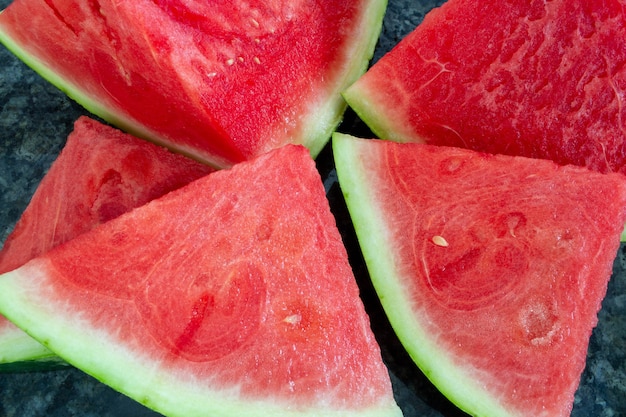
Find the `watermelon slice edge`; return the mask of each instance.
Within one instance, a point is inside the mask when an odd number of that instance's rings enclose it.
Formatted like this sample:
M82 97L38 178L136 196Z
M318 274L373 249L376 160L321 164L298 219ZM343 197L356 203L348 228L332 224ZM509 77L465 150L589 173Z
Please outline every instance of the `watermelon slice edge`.
M442 393L460 408L472 414L502 416L568 416L585 362L588 342L603 298L619 243L620 224L625 221L626 187L621 174L600 174L577 167L560 169L550 161L483 155L471 151L417 144L403 144L377 139L358 139L348 135L334 134L333 146L339 180L371 278L392 326L411 357ZM462 184L449 190L452 197L457 191L460 209L454 198L429 208L420 205L410 208L414 197L421 205L419 192L413 197L404 191L419 190L426 195L445 195L451 185L445 177L437 184L438 176L465 175L481 163L489 167L489 158L498 160L500 176L492 180L497 183L502 179L502 189L508 189L509 165L543 166L544 172L558 172L559 185L571 180L573 190L588 180L590 185L569 195L568 200L589 193L589 201L598 202L603 192L610 201L593 222L585 213L588 209L566 208L578 221L570 231L558 229L564 224L544 218L552 225L533 236L538 218L517 216L501 217L500 229L493 229L497 240L489 241L492 231L475 229L471 222L454 232L457 215L465 210ZM568 245L578 241L580 232L589 239L582 246L588 257L554 258L554 264L545 260L542 250L553 251L548 245L556 241L553 255L577 252ZM525 249L531 259L524 261L510 245L531 242ZM477 214L479 227L494 215L486 203L484 213ZM391 186L384 172L396 166L397 182ZM536 190L525 195L542 203L544 192ZM416 220L413 226L401 220L402 226L390 226L399 217ZM412 159L411 150L424 149L425 159ZM489 184L490 171L476 175L480 183ZM426 165L416 170L405 165L395 165L395 158L416 166ZM591 229L577 227L581 218L590 220ZM468 196L481 188L470 181ZM543 207L532 215L551 212L551 207ZM483 265L481 260L492 257L492 253L499 256ZM466 208L475 220L475 208ZM418 178L424 181L424 190L417 184ZM483 250L478 242L490 242ZM503 252L489 250L501 245ZM496 193L498 185L486 193ZM504 202L501 210L511 210Z
M393 399L391 384L366 316L337 230L330 226L332 218L321 181L306 147L289 146L226 170L218 171L99 226L0 277L0 310L65 360L147 406L171 416L201 416L211 409L218 415L265 415L397 416L402 414ZM227 238L208 233L213 227L222 230L230 225L240 232ZM277 168L286 180L275 189L262 191L262 184L273 183ZM254 212L244 209L252 195L263 195ZM167 269L175 270L179 285L166 284ZM277 204L282 210L297 203L298 209L276 218ZM212 214L220 213L217 220L207 215L208 201L218 202ZM186 241L164 238L174 232L186 235ZM155 239L159 245L136 245L144 239ZM164 215L176 211L176 226ZM246 189L240 193L230 190L236 183ZM268 163L272 155L283 155L279 162ZM311 266L305 274L299 259ZM251 186L249 175L260 174ZM158 315L160 310L170 311L166 318ZM189 218L200 219L198 224L189 224ZM150 223L150 227L137 227L137 223ZM211 234L212 239L196 239ZM220 185L229 189L220 193ZM114 248L124 242L124 249Z

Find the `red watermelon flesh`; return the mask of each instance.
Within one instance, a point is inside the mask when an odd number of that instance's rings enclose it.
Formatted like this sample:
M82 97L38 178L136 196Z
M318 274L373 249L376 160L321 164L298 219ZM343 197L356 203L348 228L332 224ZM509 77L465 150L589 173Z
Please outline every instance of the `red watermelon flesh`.
M7 272L98 225L213 171L210 167L197 162L83 116L76 121L63 149L41 182L11 234L7 238L0 253L0 273ZM51 353L0 315L0 365L20 361L27 361L49 357Z
M569 416L585 362L588 343L612 270L626 213L626 179L620 174L600 174L581 167L556 165L552 161L478 153L465 149L417 144L401 144L390 141L357 139L344 135L335 135L333 146L339 179L372 280L393 327L414 361L446 396L470 414L490 416Z
M339 93L365 71L381 26L386 3L382 0L338 1L253 2L229 1L196 2L139 0L128 2L109 1L91 2L64 0L15 0L0 16L0 41L42 75L92 112L136 135L147 138L214 165L227 166L286 143L304 143L315 156L322 148L339 122L346 105Z
M467 0L449 0L441 7L431 11L420 25L348 90L345 96L349 103L380 137L405 142L413 141L470 148L481 151L550 159L562 164L582 165L603 172L626 172L626 147L623 121L626 116L626 108L623 104L626 85L626 22L622 1L614 0L598 2L580 0L529 1Z
M0 311L69 362L159 412L169 416L246 415L401 416L393 398L390 379L373 336L344 247L327 202L323 185L306 147L289 145L227 170L218 171L83 234L19 268L0 277Z

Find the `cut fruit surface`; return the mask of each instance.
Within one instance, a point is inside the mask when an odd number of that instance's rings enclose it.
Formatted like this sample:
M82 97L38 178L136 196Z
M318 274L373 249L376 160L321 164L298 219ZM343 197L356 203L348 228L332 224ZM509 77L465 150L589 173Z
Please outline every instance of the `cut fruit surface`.
M93 113L130 132L217 166L228 166L287 143L304 144L316 156L340 121L346 105L339 93L365 71L380 32L386 4L385 0L266 2L225 1L197 2L139 0L131 2L103 2L16 0L0 16L0 41L31 67Z
M343 244L326 200L323 185L307 148L289 145L223 171L215 172L81 235L0 278L0 311L72 364L149 407L168 416L266 416L270 415L401 416L392 394L391 383L365 313Z
M626 140L623 121L626 115L623 99L626 82L626 22L622 1L591 2L580 0L528 1L497 1L450 0L427 14L422 23L345 92L346 100L379 137L402 142L415 142L471 148L480 151L549 159L561 164L576 164L603 172L626 172Z
M371 277L392 326L414 361L448 398L472 415L507 416L569 416L585 362L589 338L606 290L626 213L626 181L621 174L602 174L574 166L560 166L550 161L479 153L465 149L418 144L404 144L383 140L365 140L335 133L333 147L339 179Z
M0 273L7 272L102 223L214 171L211 167L202 164L83 116L76 121L63 149L42 180L0 252ZM0 370L6 368L10 370L40 366L29 361L48 361L56 365L60 360L48 350L0 315Z

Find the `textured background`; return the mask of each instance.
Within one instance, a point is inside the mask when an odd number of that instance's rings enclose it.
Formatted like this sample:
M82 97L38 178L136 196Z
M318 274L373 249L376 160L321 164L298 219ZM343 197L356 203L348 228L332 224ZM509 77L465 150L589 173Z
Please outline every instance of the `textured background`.
M62 147L75 119L85 111L11 55L7 50L0 46L0 242L4 240L28 202L38 183ZM72 368L58 371L0 374L0 417L78 416L85 417L137 417L158 415L77 370ZM626 248L623 244L618 255L608 293L599 316L599 323L591 338L587 364L575 402L572 417L609 417L626 415L626 307ZM328 191L328 198L347 246L376 335L381 345L384 358L389 367L397 400L406 417L429 416L449 417L465 415L443 398L413 364L397 341L385 318L370 284L334 173L331 152L327 147L320 155L317 161ZM389 0L383 31L374 57L375 61L422 21L425 13L443 1ZM340 130L362 136L371 134L352 113L348 112ZM0 0L0 8L6 7L11 1Z

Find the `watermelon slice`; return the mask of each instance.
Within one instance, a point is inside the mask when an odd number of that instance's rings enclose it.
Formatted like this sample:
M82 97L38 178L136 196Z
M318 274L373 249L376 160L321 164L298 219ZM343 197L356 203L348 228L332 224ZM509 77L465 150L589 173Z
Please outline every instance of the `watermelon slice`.
M344 247L326 199L323 184L308 150L302 146L288 145L227 170L218 171L91 230L0 277L0 311L70 363L151 408L168 416L266 416L270 415L401 416L378 345L373 336Z
M626 137L624 133L626 76L626 18L622 2L618 0L597 2L582 0L560 0L548 1L450 0L428 13L420 25L379 61L345 93L346 100L379 137L402 142L416 142L463 147L481 151L550 159L560 164L582 165L601 172L626 172Z
M380 32L386 0L332 1L251 2L231 1L194 2L137 0L130 2L109 1L91 2L64 0L16 0L0 14L0 41L27 64L90 111L130 132L217 166L227 166L287 143L305 144L314 156L321 150L338 124L346 107L340 93L365 71Z
M569 416L586 358L588 343L610 277L622 227L626 219L626 179L620 174L602 174L577 166L561 166L546 160L484 154L460 148L360 139L337 133L332 142L339 178L371 278L395 332L417 365L450 400L474 416Z
M119 131L87 117L83 116L77 120L64 148L40 184L11 234L7 238L0 253L0 273L7 272L98 225L213 171L210 167ZM13 370L44 366L58 364L59 358L0 315L0 370Z

